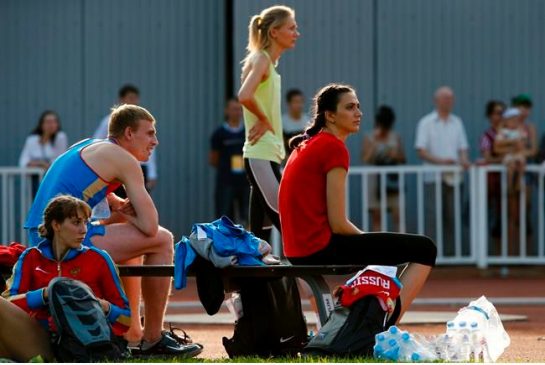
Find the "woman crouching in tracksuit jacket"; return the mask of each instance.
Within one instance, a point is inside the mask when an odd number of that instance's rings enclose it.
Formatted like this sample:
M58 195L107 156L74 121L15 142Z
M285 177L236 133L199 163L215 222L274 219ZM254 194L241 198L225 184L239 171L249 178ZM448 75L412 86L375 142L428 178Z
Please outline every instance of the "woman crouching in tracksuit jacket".
M91 210L87 203L71 196L63 195L53 198L44 211L44 222L40 228L40 234L44 238L38 245L23 252L13 270L13 275L8 281L8 288L2 295L6 300L0 300L0 351L0 357L9 357L19 361L27 361L34 356L41 355L47 360L52 359L47 332L51 327L52 322L47 303L47 286L53 278L61 276L81 281L89 286L99 301L103 310L110 322L115 335L121 336L127 331L130 324L130 313L129 306L113 261L105 251L95 248L81 245L86 233ZM16 306L26 312L26 316L22 316L20 311ZM37 322L46 331L38 330ZM28 334L28 328L36 330ZM28 341L19 341L23 337Z

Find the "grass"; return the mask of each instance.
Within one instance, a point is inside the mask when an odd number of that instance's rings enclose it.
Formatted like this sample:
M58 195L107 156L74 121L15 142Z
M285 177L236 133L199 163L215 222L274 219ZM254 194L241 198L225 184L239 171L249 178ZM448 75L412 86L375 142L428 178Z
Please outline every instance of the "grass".
M176 357L161 357L134 359L129 360L128 362L137 363L157 363L161 362L166 363L180 362L185 363L370 363L383 362L376 359L364 357L285 357L263 358L255 356L244 356L231 359L227 358L211 359L207 359L193 358L189 359Z

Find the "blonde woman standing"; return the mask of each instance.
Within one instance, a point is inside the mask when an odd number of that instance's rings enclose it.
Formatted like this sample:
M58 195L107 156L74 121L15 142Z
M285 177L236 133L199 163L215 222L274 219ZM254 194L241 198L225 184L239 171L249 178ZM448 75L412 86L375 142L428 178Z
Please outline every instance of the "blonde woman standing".
M285 157L281 113L281 79L276 70L276 65L283 52L294 47L299 35L293 9L285 6L273 6L252 17L249 26L249 38L246 56L242 63L241 87L238 94L239 100L243 107L246 136L243 151L244 165L251 184L249 229L262 239L267 239L273 224L280 230L280 222L278 212L278 190L280 178L280 164Z

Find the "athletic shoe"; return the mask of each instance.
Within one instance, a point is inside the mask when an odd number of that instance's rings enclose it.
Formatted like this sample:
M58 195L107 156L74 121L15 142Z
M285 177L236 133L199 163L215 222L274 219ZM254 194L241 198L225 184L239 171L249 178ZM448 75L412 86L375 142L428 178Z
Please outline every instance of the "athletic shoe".
M177 338L183 341L183 339L172 333L163 330L161 339L156 344L149 348L144 350L141 343L139 347L131 349L131 353L135 356L155 356L159 355L174 356L185 358L189 358L199 355L203 350L203 346L196 343L188 343L184 344L177 341ZM173 334L175 338L171 337Z
M184 345L193 343L192 339L183 329L175 327L172 326L172 323L169 323L169 331L163 331L162 333L166 334L170 337L177 341L180 344ZM181 332L182 334L181 336L176 333L175 331Z

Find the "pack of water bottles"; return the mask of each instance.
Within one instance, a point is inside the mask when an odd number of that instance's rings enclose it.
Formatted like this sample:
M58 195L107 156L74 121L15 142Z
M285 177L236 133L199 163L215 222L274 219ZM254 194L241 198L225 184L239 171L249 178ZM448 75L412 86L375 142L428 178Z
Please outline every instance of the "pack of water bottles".
M373 349L375 358L389 361L412 362L432 362L440 359L435 352L434 344L434 339L407 332L400 329L396 326L391 326L387 331L380 333L375 336L375 345Z
M393 326L386 331L376 335L375 339L374 354L375 358L393 361L415 362L422 361L428 362L439 360L455 362L495 362L510 343L510 339L503 326L495 307L483 296L459 310L455 318L447 323L446 332L436 336L426 337L409 333Z

